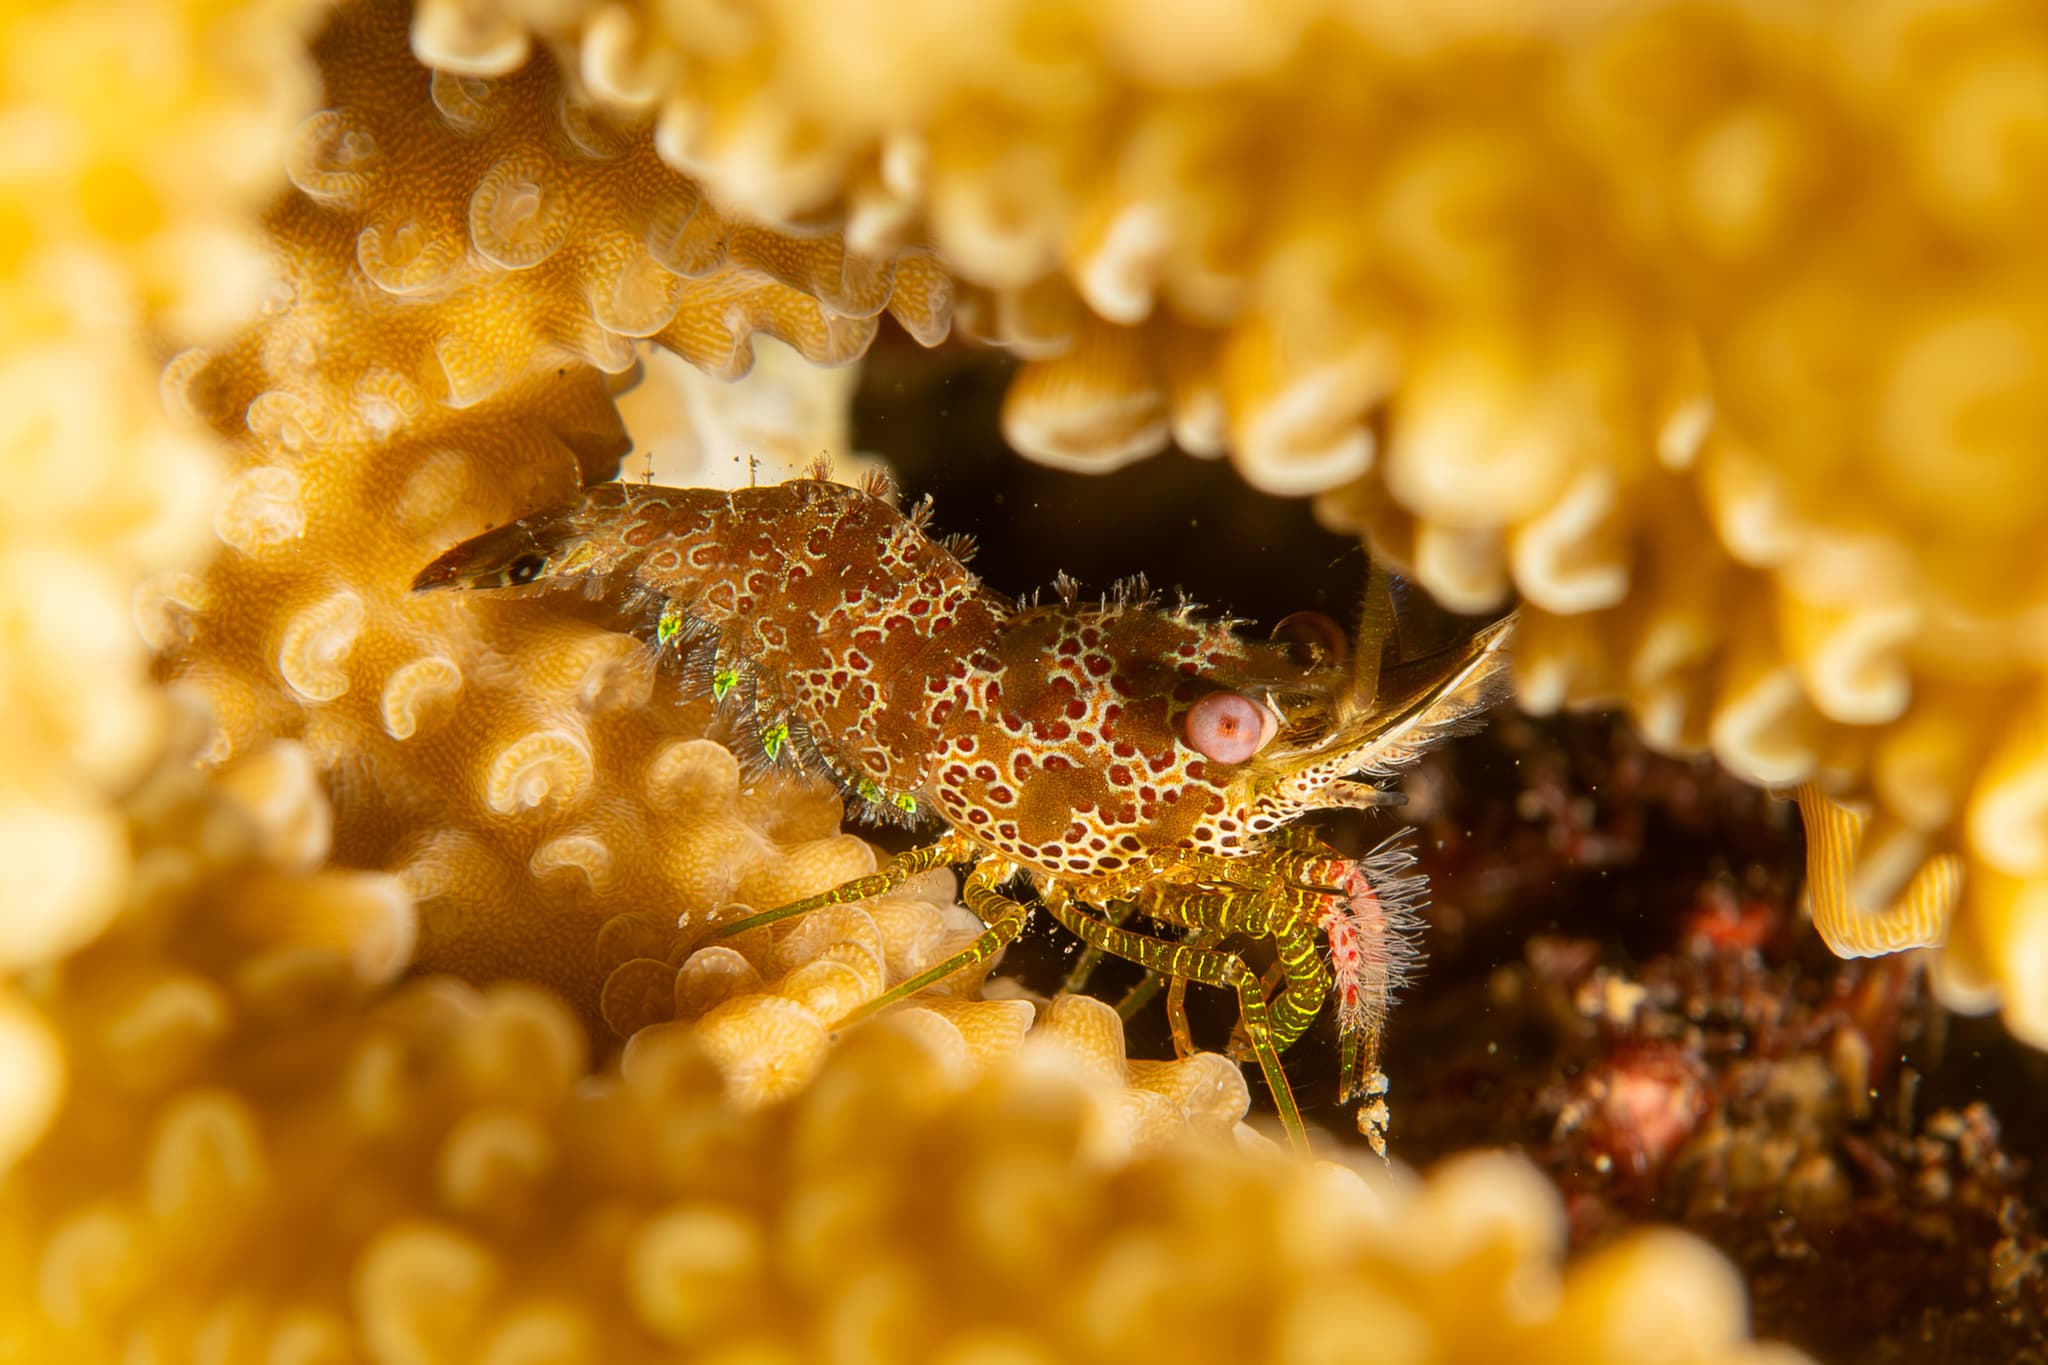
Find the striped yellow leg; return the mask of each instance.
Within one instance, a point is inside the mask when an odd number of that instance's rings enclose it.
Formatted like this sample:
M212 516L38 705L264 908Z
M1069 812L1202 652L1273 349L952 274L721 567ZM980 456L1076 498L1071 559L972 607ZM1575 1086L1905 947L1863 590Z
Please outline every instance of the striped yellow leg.
M1275 936L1283 984L1277 996L1272 996L1273 1045L1283 1052L1301 1037L1320 1014L1332 988L1332 977L1322 958L1316 930L1309 923L1298 923L1279 930Z
M1189 942L1176 943L1132 931L1096 918L1068 898L1057 896L1047 898L1047 908L1054 918L1086 943L1141 966L1171 976L1236 991L1246 1034L1275 1102L1283 1128L1297 1152L1308 1153L1305 1128L1273 1043L1268 1007L1258 975L1234 953Z
M1796 798L1806 833L1808 883L1814 925L1825 943L1840 957L1864 957L1940 943L1945 940L1963 889L1963 864L1959 857L1947 853L1927 859L1903 883L1897 874L1869 885L1871 869L1858 866L1871 815L1826 797L1819 784L1810 780L1796 788ZM1891 861L1894 869L1909 865Z
M1166 1010L1170 1031L1178 1060L1185 1060L1198 1050L1193 1042L1186 1012L1185 1001L1187 978L1175 975L1170 981ZM1193 935L1188 941L1191 946L1203 950L1213 949L1221 942L1220 937L1212 934ZM1263 993L1270 994L1263 981L1261 987Z
M1272 847L1251 855L1232 857L1210 854L1191 854L1177 870L1186 875L1181 879L1223 884L1248 890L1263 890L1290 883L1314 891L1334 891L1344 872L1347 861L1309 832L1288 828L1274 835Z
M964 861L971 855L966 842L949 836L927 846L898 855L876 873L844 883L825 892L719 926L713 937L728 937L831 905L857 902L895 890L912 877L946 864Z
M1165 979L1159 973L1147 970L1141 977L1125 994L1116 1006L1119 1017L1127 1024L1157 995Z
M1273 976L1263 983L1263 996L1272 1002L1273 1046L1284 1051L1306 1031L1323 1008L1333 982L1319 951L1315 925L1325 892L1295 885L1275 885L1261 890L1235 890L1197 894L1177 894L1176 888L1164 888L1148 902L1148 910L1160 919L1189 926L1204 943L1212 946L1228 935L1274 939L1279 952Z
M1102 951L1092 946L1084 946L1083 950L1062 981L1059 994L1080 994L1085 992L1088 982L1104 956ZM1113 903L1103 917L1109 922L1122 927L1138 910L1137 902L1128 900Z
M1193 1042L1186 1012L1185 1000L1187 981L1186 977L1172 977L1168 990L1166 1009L1170 1031L1178 1060L1185 1060L1197 1051Z
M1003 894L996 888L1014 872L1008 864L985 860L970 873L961 893L964 903L988 928L962 951L887 990L837 1021L841 1025L856 1023L910 997L957 972L990 959L1016 938L1023 928L1030 912L1027 906Z

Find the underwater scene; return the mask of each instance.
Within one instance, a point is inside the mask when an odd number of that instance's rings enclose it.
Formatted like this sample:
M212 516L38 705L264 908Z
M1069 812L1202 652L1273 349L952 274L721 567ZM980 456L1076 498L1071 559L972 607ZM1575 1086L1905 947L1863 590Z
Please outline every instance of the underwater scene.
M0 10L0 1268L0 1364L479 1365L1199 1362L1702 1365L2048 1362L2048 253L2048 13L2004 0L1460 0L416 0L49 0Z

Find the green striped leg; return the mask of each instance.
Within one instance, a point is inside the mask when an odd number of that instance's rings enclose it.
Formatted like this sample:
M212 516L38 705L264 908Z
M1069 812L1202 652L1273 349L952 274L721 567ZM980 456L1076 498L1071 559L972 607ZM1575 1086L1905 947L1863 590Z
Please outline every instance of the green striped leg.
M1261 981L1262 991L1270 1004L1277 1003L1276 994L1280 989L1285 976L1283 964L1277 959L1262 972ZM1240 1019L1233 1027L1226 1051L1233 1059L1242 1061L1250 1057L1249 1042Z
M847 1014L837 1023L841 1026L859 1022L956 973L993 957L1018 936L1028 919L1029 907L997 891L996 887L1013 872L1008 864L984 861L970 873L962 891L963 902L988 928L962 951L900 983Z
M1309 1150L1303 1122L1273 1044L1267 1004L1258 977L1235 953L1147 936L1097 919L1065 897L1050 897L1046 907L1056 920L1090 945L1153 971L1236 991L1249 1041L1275 1102L1284 1129L1296 1150L1305 1154Z
M1339 1088L1338 1105L1348 1104L1355 1096L1363 1096L1368 1085L1364 1064L1364 1041L1359 1030L1346 1030L1341 1033L1340 1040Z
M1185 1060L1196 1051L1187 1019L1185 1001L1187 978L1175 975L1170 982L1166 1007L1170 1031L1178 1060Z
M1104 956L1102 951L1092 946L1086 946L1062 981L1059 994L1080 994L1085 992L1088 982ZM1135 901L1126 900L1113 903L1104 918L1111 923L1122 927L1137 911L1138 907Z
M1288 882L1315 889L1334 890L1324 879L1341 877L1346 860L1310 833L1290 827L1275 834L1273 846L1254 854L1231 857L1204 853L1190 854L1178 869L1196 880L1262 890Z
M894 857L878 872L842 884L825 892L719 926L713 936L724 938L831 905L861 901L895 890L912 877L945 864L963 861L969 852L958 840L945 838L923 848L912 850Z
M1321 904L1321 893L1300 887L1284 886L1265 891L1234 891L1177 897L1169 890L1161 893L1151 911L1158 918L1187 925L1211 945L1232 933L1253 938L1273 937L1278 949L1278 995L1274 994L1275 981L1264 982L1264 996L1272 1001L1273 1045L1282 1052L1298 1040L1321 1012L1333 981L1322 959L1313 925Z
M1159 973L1147 970L1118 1002L1116 1009L1120 1019L1127 1024L1158 994L1164 979Z
M1272 936L1301 921L1313 922L1321 909L1323 892L1308 887L1270 884L1194 894L1178 887L1161 887L1145 896L1144 909L1154 917L1200 931L1257 938Z
M1176 976L1171 979L1166 1007L1169 1026L1178 1059L1184 1060L1197 1050L1193 1042L1186 1014L1185 1001L1187 977ZM1189 946L1205 951L1214 949L1222 941L1219 934L1191 934L1187 942ZM1270 987L1262 980L1261 993L1270 997Z
M1305 1033L1322 1010L1332 987L1332 977L1322 958L1317 933L1310 924L1297 923L1278 932L1275 937L1284 986L1272 1002L1273 1045L1283 1052Z

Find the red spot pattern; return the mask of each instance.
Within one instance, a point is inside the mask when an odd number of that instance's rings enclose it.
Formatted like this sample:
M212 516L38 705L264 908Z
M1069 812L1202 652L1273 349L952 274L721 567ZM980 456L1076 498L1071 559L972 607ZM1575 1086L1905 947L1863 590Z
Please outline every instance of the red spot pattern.
M849 789L870 780L888 794L913 796L993 853L1072 879L1112 872L1175 850L1221 852L1251 820L1222 785L1228 773L1187 747L1175 726L1193 700L1250 673L1254 650L1224 631L1143 603L1063 601L1018 609L988 591L954 556L887 504L858 490L809 480L729 492L605 485L588 494L578 527L593 569L656 600L680 605L692 618L690 676L708 678L716 667L738 667L747 684L726 693L726 706L759 706L756 724L782 717L805 742L783 748L820 761Z

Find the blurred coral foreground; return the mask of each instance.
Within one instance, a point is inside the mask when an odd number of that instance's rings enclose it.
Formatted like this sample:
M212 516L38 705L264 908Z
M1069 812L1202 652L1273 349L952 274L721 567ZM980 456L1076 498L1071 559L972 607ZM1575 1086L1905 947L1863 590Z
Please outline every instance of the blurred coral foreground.
M299 0L79 0L0 10L0 971L0 1360L516 1365L673 1357L725 1361L1784 1361L1794 1353L1750 1344L1740 1277L1685 1233L1645 1229L1567 1259L1561 1198L1519 1158L1474 1154L1416 1179L1347 1154L1299 1162L1253 1132L1235 1063L1128 1061L1116 1012L1080 996L1038 1005L960 979L838 1042L827 1024L973 933L946 877L709 947L701 926L733 904L765 909L876 866L817 787L742 773L633 641L563 615L407 596L409 577L442 546L611 474L628 443L612 397L647 342L726 382L778 347L729 407L699 386L662 411L801 456L844 439L849 363L890 323L928 347L961 335L1019 357L1003 432L1033 459L1102 470L1166 447L1228 457L1255 488L1301 496L1456 609L1525 602L1517 685L1525 709L1621 703L1649 742L1803 795L1816 845L1815 921L1840 952L1934 945L1942 998L2048 1044L2048 269L2048 21L2031 5L1257 2L634 4L497 0L319 6Z

